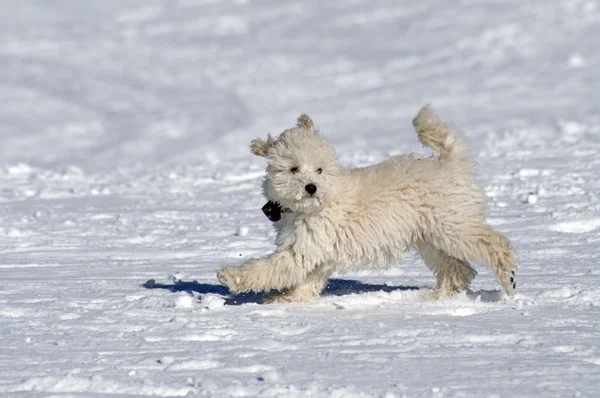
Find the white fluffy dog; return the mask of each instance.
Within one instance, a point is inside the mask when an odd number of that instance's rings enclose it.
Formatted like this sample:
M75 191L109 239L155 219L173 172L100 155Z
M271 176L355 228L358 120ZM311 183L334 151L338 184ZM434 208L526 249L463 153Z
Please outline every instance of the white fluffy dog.
M266 141L255 139L251 144L252 153L269 159L264 187L265 195L273 206L268 217L277 223L276 252L259 259L250 259L239 267L226 267L218 270L218 279L234 293L279 290L265 301L309 301L318 298L332 272L344 272L368 267L385 266L401 261L406 250L416 249L437 278L435 297L446 297L467 289L476 272L467 261L473 261L490 267L509 296L514 294L516 260L510 242L486 223L486 200L476 180L466 138L439 120L430 108L423 107L413 121L420 142L438 152L439 156L425 158L416 154L397 155L384 162L367 167L348 169L339 164L333 146L321 136L308 116L300 115L296 127L286 130L275 140L270 135Z

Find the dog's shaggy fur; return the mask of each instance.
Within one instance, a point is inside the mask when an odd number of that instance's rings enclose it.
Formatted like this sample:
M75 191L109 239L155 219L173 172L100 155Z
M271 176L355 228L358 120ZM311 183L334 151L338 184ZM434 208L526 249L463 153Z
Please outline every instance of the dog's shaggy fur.
M430 108L423 107L413 121L420 142L438 152L438 156L425 158L415 154L396 155L384 162L363 168L346 169L340 165L333 147L321 136L308 116L300 116L296 127L285 131L276 139L254 140L251 144L251 152L269 159L264 187L265 194L270 201L278 203L284 211L281 220L275 224L277 231L277 251L260 259L251 259L239 267L225 267L218 271L218 279L234 293L277 290L281 292L268 297L267 301L311 301L319 296L331 274L368 267L385 266L401 261L406 250L416 249L437 278L435 297L446 297L467 289L476 272L467 261L473 261L490 267L509 296L513 295L516 287L514 278L515 256L509 241L486 223L486 200L476 180L466 138L439 120Z

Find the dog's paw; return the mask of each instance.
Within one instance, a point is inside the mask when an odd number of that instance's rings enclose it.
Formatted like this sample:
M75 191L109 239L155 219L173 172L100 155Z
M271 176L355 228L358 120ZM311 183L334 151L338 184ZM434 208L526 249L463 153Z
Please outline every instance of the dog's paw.
M514 270L507 270L498 275L498 279L505 290L508 296L513 297L516 293L516 276Z
M318 299L321 295L307 294L300 294L296 291L285 290L285 291L270 294L266 296L260 300L260 304L286 303L304 302L310 302Z
M284 300L284 295L280 293L272 293L260 299L259 304L270 304L286 302L285 298Z
M450 298L458 294L461 290L454 288L446 288L442 287L434 290L431 294L431 298L437 300L441 300Z
M217 277L220 283L225 286L228 287L231 293L235 294L247 292L250 290L244 286L244 277L243 273L239 267L226 267L217 271Z
M438 298L437 294L437 290L425 287L420 289L419 289L418 293L421 298L428 301L431 300L437 300Z

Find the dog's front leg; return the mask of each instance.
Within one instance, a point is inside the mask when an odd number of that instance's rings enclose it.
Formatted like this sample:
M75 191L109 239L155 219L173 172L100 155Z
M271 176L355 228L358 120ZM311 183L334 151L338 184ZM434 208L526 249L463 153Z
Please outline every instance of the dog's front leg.
M232 293L242 293L252 291L259 292L274 289L279 290L288 288L300 284L314 267L310 267L304 260L304 256L298 256L288 250L282 250L259 259L251 259L239 267L224 267L217 272L217 277L221 283L229 288Z

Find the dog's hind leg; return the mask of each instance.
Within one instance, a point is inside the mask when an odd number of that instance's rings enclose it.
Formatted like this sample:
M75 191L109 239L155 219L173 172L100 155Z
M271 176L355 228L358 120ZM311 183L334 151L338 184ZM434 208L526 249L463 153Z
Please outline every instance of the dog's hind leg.
M439 229L433 234L431 242L438 248L455 257L465 260L470 260L489 267L495 273L496 277L509 296L515 295L516 284L514 271L517 267L516 257L513 249L508 239L501 234L495 231L488 225L484 223L455 223L454 225Z
M261 303L265 304L279 302L307 302L312 301L318 298L326 285L331 272L318 268L308 275L306 279L301 283L288 289L285 289L280 292L271 294L264 298Z
M428 243L420 243L417 248L421 257L430 270L432 270L436 276L437 283L436 290L434 294L435 298L445 298L467 289L471 281L478 273L470 266L468 262L451 256L440 250L433 245Z

